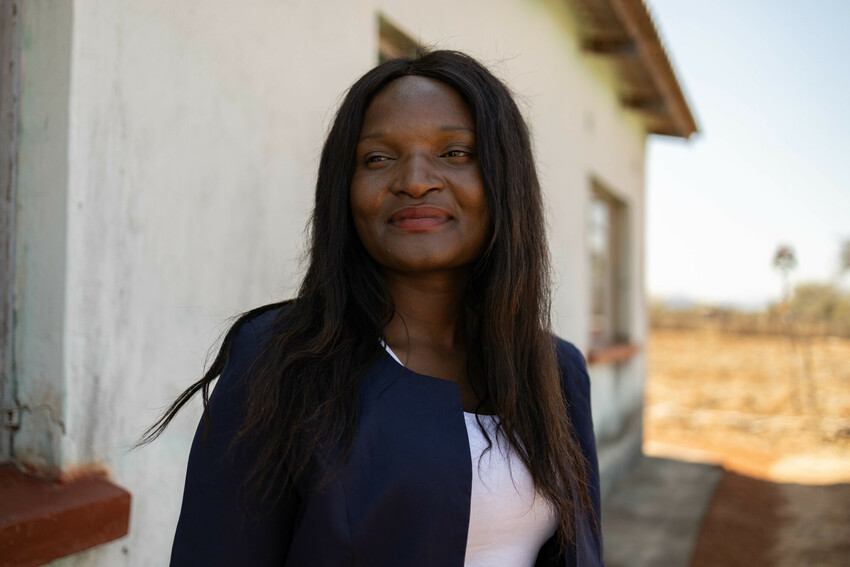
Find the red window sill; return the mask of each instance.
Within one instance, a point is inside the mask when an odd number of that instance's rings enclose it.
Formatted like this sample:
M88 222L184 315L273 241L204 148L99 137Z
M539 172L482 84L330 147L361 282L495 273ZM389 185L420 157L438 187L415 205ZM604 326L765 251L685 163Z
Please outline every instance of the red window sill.
M591 348L588 352L587 360L588 364L611 364L623 362L630 359L640 350L640 346L635 343L618 343L613 345L597 348Z
M100 476L67 483L45 481L21 472L12 466L0 466L0 566L34 567L122 537L128 533L131 494Z

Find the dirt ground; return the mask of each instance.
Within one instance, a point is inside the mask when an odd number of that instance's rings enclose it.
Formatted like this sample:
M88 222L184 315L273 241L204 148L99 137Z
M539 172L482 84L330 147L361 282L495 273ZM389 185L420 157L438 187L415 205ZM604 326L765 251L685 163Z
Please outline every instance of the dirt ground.
M845 567L850 564L850 484L810 485L775 483L725 471L710 504L692 556L690 567Z
M850 481L850 339L822 338L794 342L779 336L726 335L710 331L676 331L654 330L650 337L649 378L646 390L645 437L649 454L663 452L666 446L689 449L696 458L715 460L738 472L768 480L822 484Z
M711 501L695 551L691 567L729 566L850 565L850 340L836 338L790 339L786 337L726 335L709 330L687 331L654 330L651 335L645 418L645 453L677 459L721 463L726 472Z

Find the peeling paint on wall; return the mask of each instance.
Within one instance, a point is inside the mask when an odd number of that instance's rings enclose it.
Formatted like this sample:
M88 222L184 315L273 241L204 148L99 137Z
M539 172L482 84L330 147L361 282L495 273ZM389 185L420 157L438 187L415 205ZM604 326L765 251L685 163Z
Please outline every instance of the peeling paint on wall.
M15 461L21 466L41 477L55 479L61 476L62 460L61 462L63 436L65 435L65 424L58 417L59 413L50 406L44 404L30 408L24 405L21 410L21 426L15 437L13 446Z

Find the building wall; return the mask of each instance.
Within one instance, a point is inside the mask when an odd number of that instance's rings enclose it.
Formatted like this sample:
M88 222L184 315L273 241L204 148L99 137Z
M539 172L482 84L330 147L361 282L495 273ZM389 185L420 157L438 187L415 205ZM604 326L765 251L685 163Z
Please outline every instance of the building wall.
M20 427L13 439L14 456L49 474L59 474L67 430L65 426L66 375L65 366L65 301L67 286L67 212L69 108L72 25L72 11L69 3L54 3L44 0L27 3L23 20L22 71L21 131L18 165L18 192L15 264L15 314L13 323L15 394L21 406Z
M304 232L322 139L345 88L376 62L378 12L424 44L469 51L511 84L530 122L546 197L557 289L553 308L558 334L586 349L589 336L586 218L591 177L599 179L628 204L633 222L631 328L638 343L645 337L642 272L644 128L640 118L618 105L611 65L580 53L576 21L562 0L393 1L165 0L44 0L25 3L25 18L40 58L65 55L68 73L58 79L25 48L22 117L24 132L19 198L22 220L17 262L57 272L49 284L25 269L20 279L16 334L19 389L32 390L30 402L35 408L49 385L57 396L49 404L63 424L53 446L38 446L39 426L25 423L15 440L16 451L26 448L70 474L81 467L102 466L134 495L130 532L126 538L60 561L56 565L161 565L170 549L192 433L200 413L197 400L155 444L138 451L127 450L169 401L200 375L208 353L234 315L248 308L291 296L298 282ZM601 447L620 439L642 396L643 359L639 357L618 368L592 367L594 406ZM58 102L38 99L41 91L58 80ZM44 36L53 24L68 27L67 41ZM44 114L58 109L59 118L40 130ZM38 368L48 345L50 368ZM40 241L43 222L51 226L48 240ZM39 168L40 156L50 159L47 174ZM46 344L40 328L51 331Z

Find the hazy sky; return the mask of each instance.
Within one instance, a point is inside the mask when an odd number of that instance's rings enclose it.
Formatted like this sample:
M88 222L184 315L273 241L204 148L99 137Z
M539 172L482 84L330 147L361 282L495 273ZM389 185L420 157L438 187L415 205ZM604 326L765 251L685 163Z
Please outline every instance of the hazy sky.
M680 0L647 0L701 130L690 142L652 135L648 151L648 285L652 296L681 296L702 300L750 304L778 298L781 280L770 263L777 247L785 242L796 249L798 266L792 277L797 281L826 280L836 276L840 241L850 236L850 1L842 0L718 0L700 3Z

